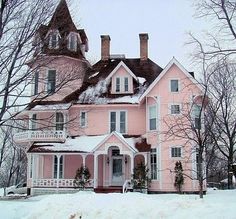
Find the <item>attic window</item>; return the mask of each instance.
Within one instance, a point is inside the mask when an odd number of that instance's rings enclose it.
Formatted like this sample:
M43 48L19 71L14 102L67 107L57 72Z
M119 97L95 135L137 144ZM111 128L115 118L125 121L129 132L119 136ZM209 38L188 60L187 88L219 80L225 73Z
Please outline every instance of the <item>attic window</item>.
M52 49L58 49L59 47L59 34L57 32L53 32L50 34L49 43L49 48Z
M72 32L69 36L68 41L68 49L74 51L78 50L77 49L77 35L73 33Z

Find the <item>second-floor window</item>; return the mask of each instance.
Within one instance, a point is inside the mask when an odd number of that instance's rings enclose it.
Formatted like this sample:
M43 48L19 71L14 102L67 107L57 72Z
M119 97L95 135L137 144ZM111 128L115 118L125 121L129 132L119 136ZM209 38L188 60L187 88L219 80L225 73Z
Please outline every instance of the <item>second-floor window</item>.
M37 114L33 114L31 120L31 128L32 130L36 130L37 128Z
M38 88L39 80L39 71L37 71L35 72L34 81L34 95L37 95L38 94L38 90L39 86Z
M47 93L50 94L55 92L56 80L56 70L48 70L48 76L47 89Z
M64 116L61 112L57 112L56 115L56 129L57 131L62 130L64 130Z
M110 112L110 132L115 131L122 133L126 133L126 120L127 114L126 116L126 111L114 111Z
M193 125L195 129L201 129L201 106L194 104L193 107L193 123L194 123Z
M154 104L154 106L149 106L149 130L156 130L157 128L157 108Z

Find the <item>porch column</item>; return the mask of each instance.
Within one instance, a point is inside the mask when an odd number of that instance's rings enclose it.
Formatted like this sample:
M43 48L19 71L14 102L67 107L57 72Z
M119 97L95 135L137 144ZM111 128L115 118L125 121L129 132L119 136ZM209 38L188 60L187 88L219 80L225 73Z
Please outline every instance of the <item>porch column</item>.
M133 175L134 163L134 158L133 154L131 155L130 156L130 161L131 171L131 175Z
M148 162L147 157L147 153L145 151L144 156L144 161L146 167L147 165L147 160Z
M97 164L98 160L98 154L94 154L94 188L97 188L97 181L98 179L97 180L98 176L98 162Z
M87 155L83 154L82 155L82 162L84 168L85 166L85 160Z
M57 154L56 157L57 155L57 190L59 187L59 183L60 169L60 162L61 154Z
M35 174L35 155L33 154L30 155L33 157L29 157L32 159L32 166L31 163L31 159L30 162L30 166L31 170L30 168L30 174L32 178L32 183L34 186Z

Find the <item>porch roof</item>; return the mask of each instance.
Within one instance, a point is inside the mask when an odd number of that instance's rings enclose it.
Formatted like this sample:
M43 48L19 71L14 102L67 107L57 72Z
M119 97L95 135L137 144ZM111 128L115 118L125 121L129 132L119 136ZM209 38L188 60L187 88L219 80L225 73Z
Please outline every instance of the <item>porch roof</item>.
M49 153L53 152L60 153L93 153L100 144L106 141L113 133L110 134L94 136L82 136L74 138L67 138L65 142L64 143L48 142L44 143L40 143L36 142L29 148L28 153ZM135 146L140 143L143 139L140 137L126 137L128 138L123 137L121 133L115 133L134 151L139 152L138 147Z

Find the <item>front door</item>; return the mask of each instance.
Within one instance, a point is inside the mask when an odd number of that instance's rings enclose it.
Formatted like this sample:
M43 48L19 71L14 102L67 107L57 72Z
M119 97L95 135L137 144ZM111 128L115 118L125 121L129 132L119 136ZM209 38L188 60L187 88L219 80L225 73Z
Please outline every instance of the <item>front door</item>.
M119 186L123 185L123 181L122 166L122 161L123 161L122 157L113 157L112 160L112 185L115 186Z

